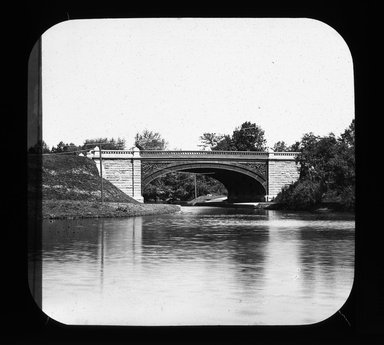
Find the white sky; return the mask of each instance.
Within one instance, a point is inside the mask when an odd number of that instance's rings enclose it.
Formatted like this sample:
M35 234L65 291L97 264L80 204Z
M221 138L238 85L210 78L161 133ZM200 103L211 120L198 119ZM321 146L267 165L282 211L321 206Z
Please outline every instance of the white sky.
M152 19L111 19L71 20L57 24L44 33L42 38L43 128L43 139L50 147L60 142L82 144L84 140L99 137L126 138L127 149L133 145L135 134L146 129L158 132L169 142L169 149L198 150L199 136L205 132L230 134L245 121L254 122L263 129L269 146L282 140L289 144L301 139L302 135L311 131L318 135L326 135L332 132L338 135L348 127L354 117L353 65L350 52L343 38L327 24L311 19L235 19L158 18Z

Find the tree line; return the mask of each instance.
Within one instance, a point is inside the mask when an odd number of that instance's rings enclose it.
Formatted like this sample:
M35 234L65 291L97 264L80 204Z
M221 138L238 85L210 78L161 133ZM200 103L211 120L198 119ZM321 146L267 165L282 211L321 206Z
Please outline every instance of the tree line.
M81 151L87 151L91 150L94 146L100 146L100 142L103 149L112 150L125 149L126 142L125 139L119 138L116 139L112 138L95 138L93 139L86 139L82 145L76 145L72 142L68 144L61 141L55 146L53 146L50 150L47 144L43 141L37 144L33 147L29 149L29 153L41 153L45 154L50 153L70 153L77 154Z
M206 149L228 151L262 151L267 149L266 142L264 135L264 131L254 123L248 121L235 128L232 134L203 133L199 138L201 148ZM29 152L42 153L57 153L85 151L101 143L103 149L116 150L126 149L126 143L125 139L119 138L95 138L91 139L86 139L82 145L76 145L73 143L66 143L61 141L50 149L47 144L43 141L29 150ZM146 129L139 133L135 134L134 145L141 150L164 150L168 148L168 142L162 137L160 133ZM290 146L286 145L284 141L279 141L273 145L273 151L293 151L297 150L298 142Z

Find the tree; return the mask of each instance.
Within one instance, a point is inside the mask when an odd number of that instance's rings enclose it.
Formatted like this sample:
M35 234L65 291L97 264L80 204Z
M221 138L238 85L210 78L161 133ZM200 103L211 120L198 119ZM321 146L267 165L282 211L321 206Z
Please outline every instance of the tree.
M60 141L55 148L55 146L52 146L51 151L53 153L57 153L64 152L65 148L66 148L67 144L66 144L62 141Z
M288 147L287 151L290 152L299 152L300 150L300 145L301 145L299 141L296 141L295 143Z
M254 123L247 121L242 124L240 128L235 129L232 135L232 140L237 151L247 151L266 150L266 140L264 137L264 131L258 126Z
M137 133L135 137L135 146L139 148L141 150L165 150L167 146L167 142L161 136L158 132L148 131L150 130L145 129L141 134Z
M349 127L350 128L347 128L341 136L340 140L344 143L349 147L355 149L355 119L353 119Z
M208 148L214 149L223 138L225 136L214 133L203 133L203 135L199 137L200 140L202 144L198 146L206 147L210 147Z
M278 141L278 142L274 144L273 149L276 152L285 152L289 150L289 149L286 145L284 141Z
M81 148L73 143L67 144L62 141L60 141L55 148L55 146L52 147L51 152L54 153L73 152L75 155L75 152L80 150Z
M218 142L216 146L212 148L212 150L223 151L235 151L237 150L230 135L224 135L220 141Z
M288 147L284 141L278 141L278 142L274 144L273 149L276 152L299 152L300 150L300 145L301 145L299 141L297 141L293 144L289 146Z
M292 208L305 208L305 205L310 206L322 201L330 201L337 202L342 206L349 209L353 209L355 201L355 156L354 147L355 143L354 124L354 120L347 130L337 138L332 132L327 136L322 137L314 135L312 132L305 134L299 144L300 152L296 159L300 166L300 176L298 181L282 191L277 197L277 201L285 202Z
M309 180L299 180L292 184L283 188L281 192L277 196L275 201L285 204L288 208L293 209L306 209L314 206L321 201L322 194L321 189L319 183Z
M211 150L232 151L247 151L266 150L266 140L264 137L264 131L258 126L254 123L247 121L233 131L232 135L223 135L217 143Z
M125 149L125 141L126 140L119 137L115 140L114 138L109 139L107 138L102 138L86 139L83 144L82 149L86 149L84 150L90 149L96 146L100 146L99 142L100 143L102 143L102 149L107 150L121 150Z

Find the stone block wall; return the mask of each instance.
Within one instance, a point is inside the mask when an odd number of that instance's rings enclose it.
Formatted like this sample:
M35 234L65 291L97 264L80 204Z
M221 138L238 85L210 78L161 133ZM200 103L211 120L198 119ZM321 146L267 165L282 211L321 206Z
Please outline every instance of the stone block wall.
M103 174L103 178L109 181L129 196L140 202L144 200L141 193L141 161L132 159L103 159L102 164ZM95 162L100 174L100 161L95 158Z
M269 160L268 165L268 180L269 188L267 197L268 201L273 200L281 190L285 186L290 184L296 181L299 177L299 167L294 160Z

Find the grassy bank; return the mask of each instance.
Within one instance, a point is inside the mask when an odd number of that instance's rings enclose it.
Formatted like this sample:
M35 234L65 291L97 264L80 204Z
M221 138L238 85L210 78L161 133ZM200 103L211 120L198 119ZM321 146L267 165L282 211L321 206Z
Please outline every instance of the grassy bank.
M91 159L74 155L49 155L43 156L29 155L28 178L29 212L35 212L40 209L37 205L41 202L41 215L43 219L78 218L111 217L124 217L172 213L177 212L181 209L178 205L142 204L127 195L107 180L103 179L104 203L101 203L101 180L95 163ZM33 216L39 217L39 213Z
M42 205L42 213L43 219L86 218L96 218L103 217L107 218L116 217L125 217L149 215L173 213L178 212L181 208L177 205L149 204L114 202L103 202L105 203L79 200L43 200Z
M101 200L101 180L95 162L88 158L74 155L50 155L43 156L42 165L42 194L43 200L73 200L92 201L96 202ZM103 183L104 201L114 202L139 203L127 195L107 180L103 178Z

